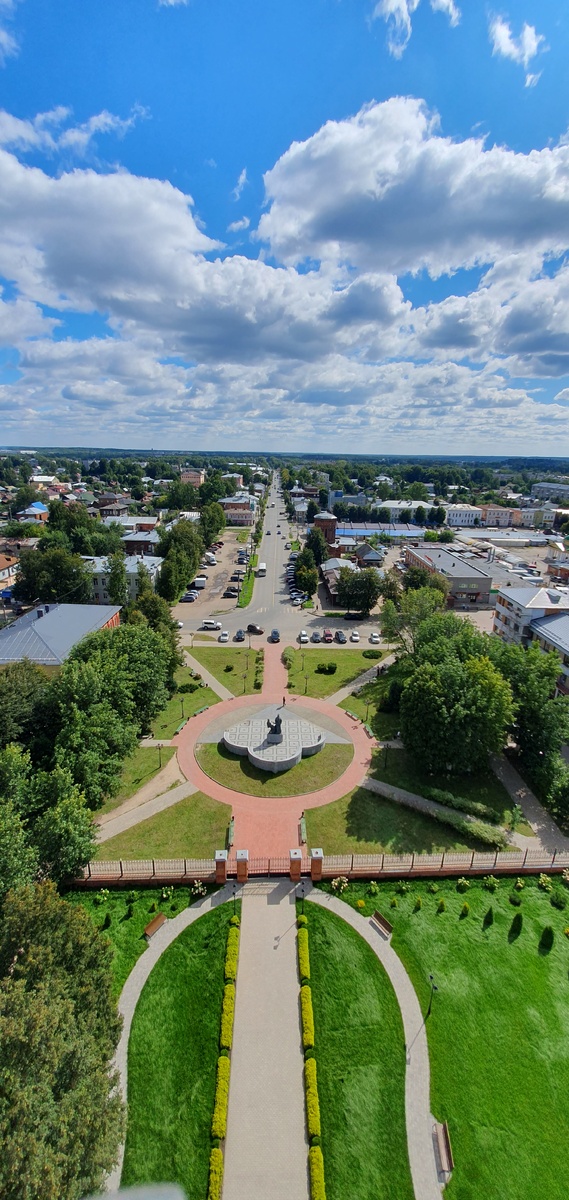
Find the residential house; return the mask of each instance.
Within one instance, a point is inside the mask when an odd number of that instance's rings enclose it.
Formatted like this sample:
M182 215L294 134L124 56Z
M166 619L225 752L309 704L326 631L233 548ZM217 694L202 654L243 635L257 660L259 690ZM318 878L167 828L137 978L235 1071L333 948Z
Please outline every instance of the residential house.
M461 504L456 504L446 505L446 522L451 527L466 527L481 523L482 516L482 512L481 508L465 503Z
M149 575L151 584L155 589L157 576L163 562L162 558L158 557L138 555L132 555L125 558L124 563L127 575L128 595L130 600L135 600L139 594L139 579L138 568L139 564L143 564ZM110 565L108 557L84 557L85 564L92 572L92 598L95 604L102 605L109 603L108 584Z
M255 519L257 504L256 498L245 492L240 492L233 496L221 498L219 502L224 509L227 525L249 526L253 525Z
M0 553L0 590L4 590L10 588L16 579L18 561L18 557Z
M333 557L324 562L321 566L321 574L331 600L335 606L338 602L338 586L340 571L344 568L357 572L360 568L350 560Z
M47 521L49 516L49 508L41 502L35 501L27 508L17 513L16 517L19 522L35 522L43 523Z
M447 599L447 606L463 610L489 607L492 582L491 575L472 562L464 559L462 555L434 544L430 544L421 548L405 547L405 561L407 566L424 568L432 574L439 573L448 580L450 587Z
M0 666L26 659L43 666L58 666L65 661L74 647L87 635L105 629L109 629L119 624L120 606L106 606L56 603L40 605L0 631Z
M204 468L188 467L182 467L180 473L180 479L183 484L188 484L198 489L205 481L206 477L206 472Z
M541 649L545 652L556 651L560 657L560 671L557 681L557 693L565 696L569 696L569 613L561 612L533 620L530 624L532 641L537 641Z
M381 567L385 553L385 549L378 550L364 542L357 546L355 551L358 563L362 568L375 567Z
M144 532L128 533L120 539L126 554L127 555L148 555L153 556L159 544L160 540L159 534L154 530L149 533Z

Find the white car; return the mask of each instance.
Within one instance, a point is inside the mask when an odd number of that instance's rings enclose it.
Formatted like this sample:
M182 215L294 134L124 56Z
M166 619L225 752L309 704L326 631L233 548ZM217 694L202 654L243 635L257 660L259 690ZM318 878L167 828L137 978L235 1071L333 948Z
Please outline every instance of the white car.
M352 630L350 636L350 641L352 642L356 642L356 643L360 641L360 635L358 631L356 630Z
M225 643L229 642L229 632L225 630L219 634L219 636L218 641L221 643Z
M301 598L296 597L291 600L291 605L294 606L301 606L302 602Z
M309 641L309 636L305 630L301 630L298 636L299 644L307 644Z
M380 645L380 636L378 632L372 632L369 638L370 643L373 645Z
M179 620L178 619L177 626L179 629L183 629L184 626L183 621Z

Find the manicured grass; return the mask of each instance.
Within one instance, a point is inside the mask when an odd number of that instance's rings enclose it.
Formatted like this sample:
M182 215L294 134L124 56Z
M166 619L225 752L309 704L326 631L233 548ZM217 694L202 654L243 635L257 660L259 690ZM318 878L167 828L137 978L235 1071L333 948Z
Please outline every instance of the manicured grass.
M178 937L159 959L143 990L134 1015L128 1051L128 1121L124 1164L121 1182L122 1187L159 1181L178 1183L189 1197L206 1200L211 1120L213 1110L223 987L223 966L227 933L232 907L226 904L204 915Z
M309 809L305 812L308 846L322 847L326 855L343 854L375 854L434 853L451 850L483 849L478 842L463 835L423 814L394 803L360 786L342 798L325 806Z
M327 744L316 755L302 759L298 765L283 773L274 775L254 767L247 758L230 754L223 746L211 743L203 743L196 748L196 758L202 769L213 779L232 790L258 796L280 797L303 794L319 790L338 778L347 768L353 756L353 746L345 744Z
M520 909L509 905L512 882L502 878L496 894L484 890L480 881L473 881L466 895L458 893L453 881L440 881L436 896L429 893L426 882L413 881L409 895L399 896L397 909L389 904L398 887L394 882L378 884L378 895L369 895L369 884L351 884L342 898L353 904L363 897L366 915L377 907L394 924L393 946L410 972L425 1015L428 1008L431 972L438 988L427 1023L431 1069L431 1111L439 1120L448 1120L455 1162L454 1174L444 1193L447 1200L565 1200L567 1132L569 1121L569 1039L567 1033L569 942L563 931L568 924L568 911L558 912L533 880L526 880ZM539 949L544 927L554 929L554 945L548 954ZM517 913L524 918L518 937L512 922ZM492 907L494 920L484 928L484 917ZM471 909L464 919L459 918L465 900ZM446 912L436 914L441 897L445 899ZM414 912L417 895L422 898L422 909Z
M405 750L389 749L386 754L384 750L375 750L372 760L371 776L420 795L425 787L436 787L453 793L454 795L481 802L493 809L500 825L508 825L511 817L511 798L490 767L475 774L458 776L432 776L420 771ZM519 832L530 836L534 832L524 822L516 826Z
M414 1200L408 1163L404 1104L405 1086L405 1056L403 1027L397 1000L384 969L365 941L336 915L309 903L304 906L308 922L318 1084L322 1126L322 1147L328 1200L345 1200L349 1197L366 1200Z
M97 859L104 860L162 858L213 858L215 850L225 848L227 829L231 815L231 807L212 799L200 792L196 792L168 808L98 846Z
M176 691L163 710L152 720L152 730L154 738L166 740L174 736L176 730L184 719L192 715L199 709L218 703L219 697L209 688L202 688L198 686L195 691L187 693ZM190 668L183 666L176 671L175 679L178 687L183 684L190 684L194 682Z
M259 687L255 687L257 660L257 655L262 654L261 650L253 645L251 649L228 646L208 647L194 647L191 655L234 695L240 695L260 690L262 685L262 665L258 675L260 682ZM229 665L232 669L226 670Z
M126 980L137 960L147 947L143 930L158 912L164 912L169 919L175 916L195 900L188 887L175 886L172 890L172 896L167 895L163 900L161 888L136 889L133 893L127 889L109 889L109 896L98 905L99 892L79 890L68 892L64 898L70 903L82 905L89 913L97 928L101 930L108 914L112 920L108 928L103 929L104 936L110 940L114 952L112 966L114 985L113 989L115 996L119 995ZM126 915L131 896L134 896L132 918ZM209 892L216 890L214 885L206 885Z
M97 812L102 814L112 811L146 784L151 781L160 769L164 768L175 752L174 747L161 747L161 767L158 747L143 747L139 746L123 763L119 790L115 796L106 800L103 806Z
M249 560L247 572L243 580L239 595L237 606L239 608L244 608L248 606L252 598L255 579L255 571L258 561L258 553L253 553Z
M399 729L400 720L398 713L384 712L375 708L374 684L368 684L359 690L359 695L352 694L338 706L353 713L370 726L377 740L392 740Z
M294 656L293 664L288 674L288 686L290 691L319 698L324 698L331 695L369 669L374 663L364 658L361 650L341 646L323 645L316 648L298 649L286 647L293 650ZM337 671L331 675L315 673L318 664L331 661L337 664Z

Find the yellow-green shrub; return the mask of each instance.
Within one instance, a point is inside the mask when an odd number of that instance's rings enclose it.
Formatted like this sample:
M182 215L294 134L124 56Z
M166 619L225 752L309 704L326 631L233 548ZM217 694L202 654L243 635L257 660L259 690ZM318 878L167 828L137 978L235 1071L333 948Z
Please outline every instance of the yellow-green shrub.
M314 1022L311 993L310 987L305 985L300 988L301 1008L302 1036L304 1049L309 1049L314 1047Z
M224 1165L223 1154L220 1148L214 1148L210 1151L209 1173L208 1200L221 1200Z
M218 1058L214 1109L211 1129L212 1137L224 1139L226 1134L230 1068L230 1059L224 1056Z
M304 1065L307 1121L307 1127L309 1139L316 1137L320 1137L321 1131L320 1112L317 1085L317 1067L315 1058L311 1058L306 1061Z
M233 925L229 930L227 939L225 963L225 981L235 982L237 971L239 940L239 928Z
M302 981L310 979L310 960L309 955L308 932L307 928L301 927L297 933L298 955L300 977Z
M324 1172L324 1165L322 1152L320 1146L310 1147L309 1154L310 1186L311 1196L311 1200L326 1200Z
M232 1045L232 1037L234 1017L235 1001L235 983L227 983L224 989L221 1020L220 1048L230 1050Z

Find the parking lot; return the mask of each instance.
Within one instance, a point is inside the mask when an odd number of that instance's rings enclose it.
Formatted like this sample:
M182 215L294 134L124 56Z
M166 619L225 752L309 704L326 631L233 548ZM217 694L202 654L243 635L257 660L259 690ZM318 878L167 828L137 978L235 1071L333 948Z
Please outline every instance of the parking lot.
M184 622L184 627L195 629L200 624L203 617L233 611L236 606L236 598L222 598L227 586L231 586L230 577L237 568L237 557L238 551L247 547L237 541L237 537L241 530L236 528L226 528L220 536L225 545L219 550L215 550L218 565L199 568L197 574L207 575L207 582L205 588L199 591L197 599L193 602L180 602L172 608L173 619Z

